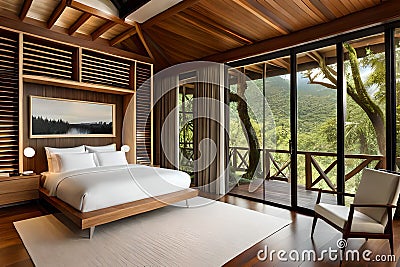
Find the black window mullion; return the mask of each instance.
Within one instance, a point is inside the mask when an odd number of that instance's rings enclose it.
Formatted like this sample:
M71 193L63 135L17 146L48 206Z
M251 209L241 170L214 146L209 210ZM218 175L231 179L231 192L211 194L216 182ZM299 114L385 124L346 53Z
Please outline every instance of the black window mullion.
M298 184L297 177L297 113L298 115L297 108L297 57L296 53L292 51L290 55L290 119L291 139L289 147L290 152L291 164L291 205L293 209L297 209L297 182Z
M345 130L346 108L346 92L344 72L344 51L342 42L336 45L337 59L337 192L345 192L345 148L344 144L345 140ZM337 203L340 205L345 205L344 196L338 193L337 198Z
M395 52L395 43L394 28L389 28L385 30L385 49L386 85L386 169L394 171L396 162L396 85Z

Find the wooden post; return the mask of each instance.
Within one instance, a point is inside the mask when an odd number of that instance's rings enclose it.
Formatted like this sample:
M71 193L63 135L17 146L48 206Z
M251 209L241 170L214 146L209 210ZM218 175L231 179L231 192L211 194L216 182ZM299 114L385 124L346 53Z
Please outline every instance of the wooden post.
M270 152L268 150L264 150L266 151L265 154L265 170L266 176L265 174L265 179L269 180L270 178L270 167L271 163L270 158Z
M305 155L305 170L306 184L306 188L307 190L311 189L312 185L312 165L311 154L308 152L306 152Z
M235 148L233 148L232 151L233 164L233 168L236 173L237 170L237 149Z

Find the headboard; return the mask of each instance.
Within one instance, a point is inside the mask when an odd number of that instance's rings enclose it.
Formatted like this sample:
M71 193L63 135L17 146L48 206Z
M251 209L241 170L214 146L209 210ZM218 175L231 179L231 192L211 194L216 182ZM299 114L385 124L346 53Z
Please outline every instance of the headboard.
M69 147L78 146L84 144L96 146L105 145L112 143L116 143L119 150L122 142L123 106L123 96L119 95L95 92L80 90L57 87L48 85L44 85L29 83L24 83L23 108L23 147L31 146L36 150L36 155L32 158L24 158L23 162L24 170L32 170L39 173L47 170L47 161L44 148L45 146L56 147ZM106 103L116 104L116 137L81 137L51 138L29 138L29 132L30 122L29 118L30 114L29 99L29 95L77 100Z

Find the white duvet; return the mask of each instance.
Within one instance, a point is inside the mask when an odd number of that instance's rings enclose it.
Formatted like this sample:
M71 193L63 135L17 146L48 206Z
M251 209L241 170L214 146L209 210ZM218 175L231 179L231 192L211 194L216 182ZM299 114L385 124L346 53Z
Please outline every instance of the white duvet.
M131 165L98 167L80 170L61 173L44 173L45 179L44 187L49 190L49 194L62 200L77 209L83 212L87 212L130 202L154 196L157 196L189 188L191 179L189 175L180 171L161 168L157 168L141 165L129 164Z

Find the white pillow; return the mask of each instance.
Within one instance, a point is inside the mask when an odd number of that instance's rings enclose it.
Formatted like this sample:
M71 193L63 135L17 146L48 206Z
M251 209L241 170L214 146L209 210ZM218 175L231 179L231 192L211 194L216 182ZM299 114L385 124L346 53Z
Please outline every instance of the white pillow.
M127 165L128 163L125 156L125 152L120 151L116 151L114 152L100 152L96 153L97 161L98 159L99 166L110 166L123 165Z
M68 148L61 148L45 147L46 154L48 163L48 171L51 172L57 172L58 167L57 165L57 161L53 158L52 160L52 154L72 153L84 153L85 151L85 146L83 145L80 146Z
M62 154L54 154L54 157L57 159L59 168L59 172L64 172L83 169L91 168L96 167L95 158L95 154L93 153L64 153Z
M96 152L109 152L116 151L116 145L115 143L113 144L102 146L91 146L85 145L86 150L91 153Z

